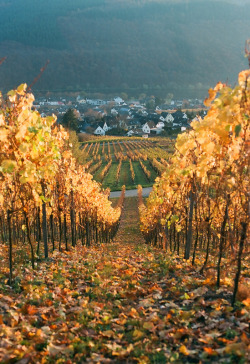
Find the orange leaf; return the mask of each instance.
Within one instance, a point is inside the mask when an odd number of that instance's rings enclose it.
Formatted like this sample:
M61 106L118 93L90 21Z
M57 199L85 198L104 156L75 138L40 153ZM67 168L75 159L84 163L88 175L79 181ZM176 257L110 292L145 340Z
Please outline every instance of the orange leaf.
M209 355L217 355L217 352L210 347L204 347L204 351Z
M128 315L129 316L133 318L137 318L139 316L137 311L133 308L131 308L131 310Z
M250 340L244 332L243 333L241 336L241 339L244 343L248 345L250 342Z
M245 306L250 307L250 298L245 299L247 300L242 301L242 302Z
M30 315L35 315L33 314L37 313L38 310L37 309L35 306L29 305L27 308L27 313Z

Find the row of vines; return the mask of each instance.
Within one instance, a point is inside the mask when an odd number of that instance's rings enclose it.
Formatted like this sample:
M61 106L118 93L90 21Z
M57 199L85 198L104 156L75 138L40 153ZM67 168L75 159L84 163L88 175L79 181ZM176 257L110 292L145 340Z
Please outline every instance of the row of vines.
M37 258L48 257L52 249L68 250L70 245L74 246L78 243L89 245L93 243L106 243L113 238L118 228L121 211L122 200L115 209L111 205L108 194L102 192L98 183L93 180L91 175L85 171L85 167L93 173L96 168L90 161L84 166L78 164L72 154L67 132L62 127L57 125L55 116L44 118L32 108L34 98L32 94L26 91L26 85L22 85L16 90L10 91L6 99L0 95L0 242L8 247L8 265L5 261L9 274L9 284L13 283L13 266L15 251L19 250L26 251L34 269L37 262ZM100 146L91 144L84 148L88 155L92 149L96 156ZM102 161L97 164L101 165Z
M85 144L83 145L82 150L85 157L84 164L86 171L93 175L98 182L111 189L120 188L122 184L126 184L130 189L135 182L144 184L146 183L150 184L154 182L156 175L161 175L168 163L171 153L168 148L173 146L173 142L165 138L165 143L167 143L164 147L160 147L154 144L157 141L145 140L119 140L110 138L106 143L104 142L100 142ZM133 166L134 162L138 162L143 172L143 176L137 166L137 163ZM113 165L117 163L115 176ZM128 171L125 173L120 173L122 168ZM127 163L124 162L128 162L129 166L129 170L127 170ZM112 176L114 181L112 184Z
M218 288L221 284L222 274L235 285L232 301L234 305L241 270L249 256L249 247L247 243L249 234L250 200L249 180L250 168L250 70L239 73L239 84L233 89L221 83L217 84L215 88L209 90L209 97L204 101L209 108L207 117L192 122L190 131L179 135L175 147L176 151L165 167L165 171L157 181L145 205L141 197L141 191L139 187L139 207L142 232L147 242L183 255L185 259L190 259L193 265L200 265L200 271L203 275L207 269L213 269ZM157 169L163 169L155 159L153 163Z

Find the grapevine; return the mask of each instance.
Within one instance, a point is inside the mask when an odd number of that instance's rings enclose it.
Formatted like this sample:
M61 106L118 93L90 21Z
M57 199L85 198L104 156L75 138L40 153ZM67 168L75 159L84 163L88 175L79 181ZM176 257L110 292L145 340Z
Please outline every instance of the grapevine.
M135 177L135 175L132 163L132 161L130 158L129 161L130 167L131 177L134 183Z
M83 244L89 245L93 242L107 242L111 240L116 232L119 222L121 211L120 207L113 209L107 195L102 192L98 183L93 180L91 175L85 172L85 167L78 164L71 151L68 141L68 133L60 126L55 125L56 120L55 116L43 118L37 111L32 110L34 96L26 91L27 86L24 84L9 92L7 100L1 99L0 122L0 211L1 221L0 228L1 240L8 245L9 253L9 285L13 280L13 251L20 243L20 237L28 243L33 269L35 265L35 250L40 256L42 247L45 258L49 256L51 249L68 250L70 245L75 246L79 241ZM91 143L88 149L88 154L93 146Z
M103 181L103 180L107 174L112 164L112 160L111 158L105 167L104 167L100 175L100 180Z
M139 162L142 169L148 180L150 180L151 173L150 172L146 167L141 160L140 158L139 161Z
M214 268L217 274L216 285L220 287L223 264L223 256L230 251L228 258L237 263L235 283L236 288L240 275L241 257L245 254L243 249L248 231L249 219L249 150L250 130L249 126L250 96L250 70L239 73L239 84L233 89L220 83L213 89L209 89L209 96L204 102L210 108L206 117L192 122L190 131L179 135L175 147L176 151L160 179L158 179L148 200L146 209L140 209L141 229L145 237L146 241L163 247L165 240L171 251L183 252L185 260L192 256L192 263L195 264L197 249L204 253L204 258L201 274L205 270L209 262L216 261Z
M116 176L116 182L118 185L120 174L120 173L122 165L122 160L121 158L117 167Z

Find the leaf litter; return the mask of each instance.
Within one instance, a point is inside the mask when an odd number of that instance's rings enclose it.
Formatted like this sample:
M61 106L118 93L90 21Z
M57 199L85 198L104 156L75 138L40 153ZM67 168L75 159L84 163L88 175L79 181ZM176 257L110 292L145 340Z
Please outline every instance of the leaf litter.
M54 252L50 261L43 261L34 272L28 265L23 269L17 288L11 288L5 285L4 274L0 277L0 363L32 363L200 363L246 363L250 361L249 320L249 299L238 303L234 309L230 306L231 290L225 283L218 291L212 282L205 283L198 271L182 258L144 244L138 229L133 229L134 234L127 236L128 224L138 224L133 215L133 206L135 199L126 199L127 208L124 213L120 229L114 242L109 245L94 246L89 248L79 246L69 252Z

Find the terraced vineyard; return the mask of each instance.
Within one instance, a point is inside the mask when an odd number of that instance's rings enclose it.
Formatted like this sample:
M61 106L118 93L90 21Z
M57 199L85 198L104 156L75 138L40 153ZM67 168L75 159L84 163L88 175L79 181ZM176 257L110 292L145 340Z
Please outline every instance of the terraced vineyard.
M110 188L110 191L121 190L122 186L126 184L126 189L135 189L139 185L146 187L152 186L157 176L161 175L162 171L166 168L167 162L173 152L173 141L167 138L149 140L131 139L127 140L127 138L114 139L93 141L83 144L83 148L86 153L85 169L90 173L92 172L96 181L102 183L103 188Z

